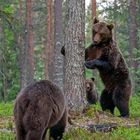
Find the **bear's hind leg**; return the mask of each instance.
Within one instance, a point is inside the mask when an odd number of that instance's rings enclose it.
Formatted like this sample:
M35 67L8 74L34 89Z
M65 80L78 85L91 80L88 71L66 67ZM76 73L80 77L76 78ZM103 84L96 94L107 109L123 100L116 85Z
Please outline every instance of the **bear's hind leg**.
M126 91L122 88L124 87L120 87L118 86L114 91L113 95L113 99L116 106L119 110L120 112L120 116L123 117L129 117L129 96L131 95L126 95L126 93L124 93L129 91Z
M42 140L43 136L43 132L42 134L43 130L29 130L26 136L26 139L24 140Z
M16 126L16 140L25 140L26 134L24 128L21 126Z
M64 133L67 122L67 111L66 109L61 119L56 125L51 128L50 129L50 140L52 140L53 137L53 140L61 140L63 136L63 132Z
M111 113L114 114L114 110L115 106L112 98L112 93L109 93L105 88L102 92L100 99L100 103L103 111L108 110L110 110Z

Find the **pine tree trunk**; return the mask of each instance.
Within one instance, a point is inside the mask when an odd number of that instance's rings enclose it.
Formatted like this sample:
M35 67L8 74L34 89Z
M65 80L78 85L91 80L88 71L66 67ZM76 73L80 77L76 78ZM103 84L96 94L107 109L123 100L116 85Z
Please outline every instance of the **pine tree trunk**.
M54 34L55 48L54 53L55 51L54 56L54 72L53 79L56 84L63 89L63 73L64 75L63 68L63 57L60 52L61 52L62 44L62 0L55 0L54 3Z
M136 16L136 11L137 7L136 6L136 0L130 0L129 9L129 19L130 17L129 24L129 41L131 52L132 54L132 50L135 48L137 48L137 43L138 45L137 40L137 31ZM132 62L132 66L136 67L134 66L136 66L135 62ZM130 57L133 58L133 57L134 56Z
M67 98L68 104L69 109L73 111L80 112L83 110L84 104L85 89L84 70L84 50L85 26L85 22L84 24L85 16L85 1L81 0L74 0L76 1L71 0L67 0L66 2L67 10L67 16L66 14L67 19L66 20L67 22L65 34L65 49L66 53L65 58L65 93Z
M29 83L33 81L34 73L34 67L33 50L33 33L32 16L32 1L30 0L26 0L26 9L25 26L24 43L22 49L21 47L21 52L22 58L21 63L22 75L21 80L22 80L21 84L22 88L26 86Z
M0 78L2 85L1 89L2 87L1 94L2 100L6 102L7 90L7 64L5 56L6 52L5 45L6 45L5 43L5 39L4 39L5 37L6 39L4 29L2 23L0 26L0 34L1 32L0 37L2 47L3 46L1 50L0 51Z
M134 89L132 90L135 90L136 83L135 82L135 74L134 72L135 72L137 68L137 64L134 59L135 58L134 55L134 49L137 48L138 41L137 38L137 32L136 17L136 0L130 0L129 7L129 20L130 18L129 23L129 46L130 44L129 49L130 47L129 51L131 60L130 59L130 63L131 69L132 67L134 71L133 72L131 72L131 74L133 86Z
M20 31L16 34L18 34L17 39L17 41L19 45L19 52L18 57L19 63L20 77L20 89L21 89L26 86L26 80L24 79L26 79L25 75L26 77L25 59L26 59L25 56L25 47L23 43L24 42L23 39L24 37L22 31L24 19L23 20L22 7L23 9L22 5L22 1L20 0L19 1L19 7L18 12L20 25L19 30Z
M92 20L93 18L94 17L96 16L96 0L91 0L92 6Z
M117 39L116 35L117 33L116 29L117 27L117 21L116 17L117 17L116 13L117 9L117 0L114 0L114 27L113 38L116 42L117 44Z
M52 80L53 74L53 43L52 45L53 40L53 36L52 23L53 25L52 19L52 15L53 17L52 12L52 4L53 6L52 2L54 1L50 0L48 0L46 1L47 9L47 21L46 19L47 23L47 35L46 44L47 42L45 49L45 58L46 56L45 63L45 70L44 68L45 79L49 79Z

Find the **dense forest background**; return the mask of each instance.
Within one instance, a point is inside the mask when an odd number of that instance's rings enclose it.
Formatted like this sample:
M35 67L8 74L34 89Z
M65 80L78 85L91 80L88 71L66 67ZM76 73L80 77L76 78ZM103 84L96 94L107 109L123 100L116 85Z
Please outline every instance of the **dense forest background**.
M65 27L67 23L67 19L66 15L67 11L67 5L66 1L55 2L52 0L6 0L8 1L1 0L0 3L0 101L5 101L14 100L19 90L33 80L48 79L55 81L57 83L59 83L60 87L63 87L63 58L60 52L60 48L65 44ZM140 85L140 48L139 50L140 42L140 19L139 15L140 11L140 1L130 0L107 1L101 0L96 2L96 12L97 16L100 19L114 24L114 37L129 67L130 72L133 83L133 94L138 94L140 90L139 83ZM85 47L87 47L91 42L92 16L92 4L90 3L87 7L86 3L85 18ZM96 84L98 91L101 91L103 85L97 75L95 75L96 71L92 72L93 71L86 70L86 76L91 78L92 74L96 76Z

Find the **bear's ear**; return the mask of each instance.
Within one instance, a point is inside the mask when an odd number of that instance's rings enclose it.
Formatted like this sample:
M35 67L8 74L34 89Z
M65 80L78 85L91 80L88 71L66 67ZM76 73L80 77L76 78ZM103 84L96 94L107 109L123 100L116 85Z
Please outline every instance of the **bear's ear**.
M93 24L95 24L99 22L100 21L96 18L98 17L93 17Z
M95 78L92 77L91 79L94 83Z
M113 29L114 25L113 24L110 24L106 26L108 27L110 31Z

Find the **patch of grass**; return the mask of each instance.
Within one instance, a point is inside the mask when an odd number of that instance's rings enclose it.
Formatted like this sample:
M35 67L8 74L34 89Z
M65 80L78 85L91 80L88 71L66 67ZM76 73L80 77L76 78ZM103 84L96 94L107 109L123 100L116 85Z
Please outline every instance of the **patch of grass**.
M133 96L130 101L130 116L133 117L140 117L140 96Z
M0 140L15 140L15 134L11 132L7 131L8 132L4 131L6 132L1 132L0 130Z
M83 129L77 128L78 129L73 129L66 133L65 134L63 140L106 140L104 139L109 140L126 140L125 137L117 135L112 135L112 133L105 133L101 132L91 133L88 131Z
M118 129L113 131L112 134L113 138L115 136L119 136L125 138L125 140L140 140L140 127L138 128L127 128L122 127L118 128Z
M13 102L9 102L7 103L1 102L0 105L0 116L9 116L13 115L13 105L14 103Z
M140 128L119 128L115 130L112 131L114 132L105 133L101 132L91 133L88 131L83 129L77 128L78 129L73 129L68 131L68 132L65 133L63 140L106 140L104 139L109 140L140 140Z

